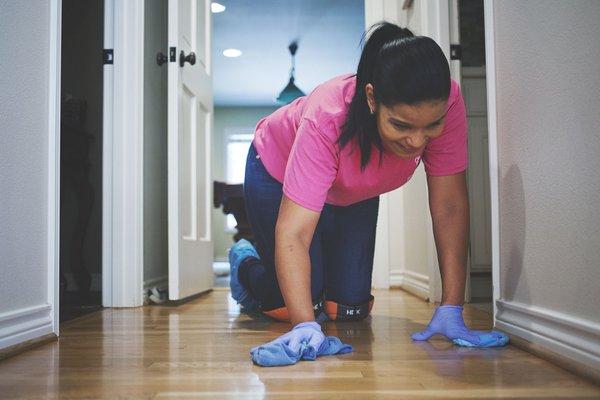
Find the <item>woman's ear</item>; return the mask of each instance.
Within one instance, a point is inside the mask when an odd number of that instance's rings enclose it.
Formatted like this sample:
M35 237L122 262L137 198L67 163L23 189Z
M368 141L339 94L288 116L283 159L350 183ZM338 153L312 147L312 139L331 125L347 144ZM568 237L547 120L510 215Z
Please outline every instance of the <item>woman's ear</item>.
M371 114L374 114L376 110L376 103L374 97L374 90L373 85L369 83L365 86L365 90L367 99L368 106Z

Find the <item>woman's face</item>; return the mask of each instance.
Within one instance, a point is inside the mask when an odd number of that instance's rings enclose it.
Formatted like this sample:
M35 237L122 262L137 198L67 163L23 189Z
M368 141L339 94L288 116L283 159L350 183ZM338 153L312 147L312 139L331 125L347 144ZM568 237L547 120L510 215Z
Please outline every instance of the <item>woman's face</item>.
M375 103L371 84L367 84L366 90L370 109L374 111L380 136L385 150L405 159L413 158L421 155L428 141L441 135L444 124L446 101L430 101L412 105L400 103L390 107Z

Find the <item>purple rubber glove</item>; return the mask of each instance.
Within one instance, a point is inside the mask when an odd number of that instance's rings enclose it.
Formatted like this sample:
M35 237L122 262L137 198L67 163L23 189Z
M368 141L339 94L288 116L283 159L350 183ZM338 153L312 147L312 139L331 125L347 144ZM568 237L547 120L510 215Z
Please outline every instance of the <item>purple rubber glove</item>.
M499 347L508 344L508 337L502 333L493 331L487 332L469 330L465 325L462 314L463 307L456 305L444 305L437 308L426 330L412 334L411 338L416 341L420 341L427 340L435 334L440 334L445 336L455 344L460 346L473 347Z
M295 353L300 352L301 346L304 345L310 345L317 351L325 339L325 336L321 329L321 325L314 321L298 323L291 331L283 335L272 341L272 343L279 343L289 346L287 347Z

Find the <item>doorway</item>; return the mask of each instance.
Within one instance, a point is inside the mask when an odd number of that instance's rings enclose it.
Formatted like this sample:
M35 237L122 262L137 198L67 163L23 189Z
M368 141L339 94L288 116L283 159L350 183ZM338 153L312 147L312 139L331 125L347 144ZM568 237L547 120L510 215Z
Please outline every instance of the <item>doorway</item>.
M168 185L167 178L168 168L167 164L168 142L167 137L168 83L166 55L168 46L168 0L147 0L144 4L144 83L143 160L143 224L144 228L143 241L143 278L144 302L161 303L167 301L168 275Z
M483 0L459 0L458 8L461 50L461 87L466 106L469 135L469 164L468 177L469 197L471 216L469 248L470 260L469 289L470 302L478 307L492 313L492 287L491 220L488 138L485 50L484 10Z
M104 0L62 0L61 76L60 167L60 322L66 321L100 309L102 302L102 150L103 57Z
M246 158L258 121L303 94L309 94L317 86L339 75L355 72L361 52L360 44L365 28L365 0L328 1L310 0L288 3L275 0L266 0L258 2L217 1L213 5L213 20L214 120L212 162L214 186L214 201L212 213L212 236L214 240L214 264L215 286L229 286L229 270L228 253L236 241L242 238L253 240L244 208L242 187ZM283 90L289 85L292 72L297 91Z

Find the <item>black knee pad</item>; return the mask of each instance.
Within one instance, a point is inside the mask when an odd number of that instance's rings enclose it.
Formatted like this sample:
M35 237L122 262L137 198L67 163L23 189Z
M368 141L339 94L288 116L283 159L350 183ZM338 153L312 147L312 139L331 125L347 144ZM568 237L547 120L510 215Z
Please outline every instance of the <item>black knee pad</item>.
M329 300L325 300L325 311L330 320L343 321L357 321L366 318L369 314L373 306L374 298L371 294L369 301L361 304L352 306L339 303Z
M288 311L287 307L283 306L275 309L267 310L263 310L262 313L278 321L283 322L289 322L290 320ZM318 298L320 299L313 301L313 310L316 319L324 310L324 301L322 297Z

